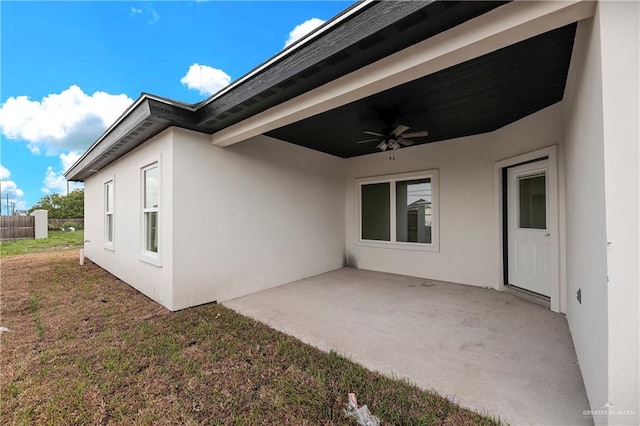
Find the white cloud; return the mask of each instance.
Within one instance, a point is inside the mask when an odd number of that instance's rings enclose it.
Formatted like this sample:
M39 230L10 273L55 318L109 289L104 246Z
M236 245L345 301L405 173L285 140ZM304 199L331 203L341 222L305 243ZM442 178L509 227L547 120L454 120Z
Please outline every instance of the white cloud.
M160 16L155 9L148 5L146 9L138 8L132 6L129 11L129 16L134 17L138 15L142 15L145 11L145 14L148 18L147 24L151 25L156 23L160 18Z
M44 185L41 189L42 193L45 194L57 193L62 195L66 195L67 191L67 181L63 175L63 171L55 171L53 167L49 166L43 180ZM83 184L80 182L68 182L70 192L76 189L83 188Z
M38 154L43 149L47 155L57 155L62 151L81 151L86 149L134 101L124 94L114 95L103 92L96 92L92 95L87 95L75 84L60 93L47 95L40 101L35 101L26 96L10 97L0 108L0 132L9 139L25 140L33 153Z
M64 154L64 153L60 155L60 157L62 164L62 168L65 172L67 170L79 159L81 155L80 153L75 151L71 151L70 153Z
M325 23L325 21L321 19L317 18L312 18L296 26L289 34L284 46L285 48L315 29L321 25Z
M152 8L151 7L147 7L147 12L149 16L148 24L153 24L157 22L160 18L160 15Z
M189 67L187 74L179 81L190 89L198 90L203 95L210 95L218 91L229 84L231 81L231 77L221 70L208 66L195 63Z
M43 181L44 186L40 189L43 193L48 194L55 192L63 194L66 193L67 182L61 172L56 172L51 165L47 169L45 177Z
M1 165L0 166L0 203L6 215L7 213L7 199L9 203L9 209L14 203L16 210L26 210L26 202L21 199L25 195L22 189L20 189L14 181L8 179L12 173L8 169Z
M7 179L10 175L10 171L6 168L0 164L0 180L3 179Z
M24 193L21 189L17 187L17 185L14 181L10 180L2 180L1 182L2 184L1 191L4 198L8 193L10 199L18 197L23 197Z
M22 198L24 197L24 193L17 185L14 181L10 180L0 180L1 191L1 195L0 199L1 207L3 214L9 214L6 212L11 212L13 206L15 206L15 210L26 210L26 201ZM7 201L8 205L9 210L7 210Z
M67 188L67 181L63 173L70 168L80 157L80 153L73 151L67 153L63 153L59 156L61 163L62 169L58 170L51 166L48 166L43 182L44 186L40 190L45 194L49 194L53 193L66 194ZM69 191L79 188L83 188L83 184L78 182L69 182L68 187Z

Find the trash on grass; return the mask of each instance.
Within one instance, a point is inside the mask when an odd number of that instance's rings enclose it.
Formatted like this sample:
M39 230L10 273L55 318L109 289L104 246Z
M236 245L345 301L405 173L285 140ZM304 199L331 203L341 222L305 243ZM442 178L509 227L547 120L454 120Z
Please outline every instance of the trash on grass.
M446 398L449 401L455 404L459 404L460 402L457 396L455 395L447 395Z
M366 404L358 408L357 399L354 393L349 393L348 396L349 401L346 408L344 412L347 417L352 417L356 419L361 426L380 426L380 421L375 415L371 414Z
M4 333L5 332L10 332L10 330L6 327L0 327L0 334Z

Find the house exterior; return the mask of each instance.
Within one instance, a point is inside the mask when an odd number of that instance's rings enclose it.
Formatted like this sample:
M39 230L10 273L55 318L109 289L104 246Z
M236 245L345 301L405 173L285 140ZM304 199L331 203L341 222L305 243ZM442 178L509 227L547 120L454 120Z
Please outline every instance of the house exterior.
M548 301L550 308L567 316L590 404L598 422L617 424L640 414L639 122L640 8L637 2L591 1L535 2L364 2L357 4L206 101L191 106L145 93L108 129L66 173L67 180L85 181L85 253L88 258L170 310L234 298L346 266L505 290L515 287ZM413 146L381 152L378 145L389 142L397 126L408 126L407 134L427 129L429 136L416 137ZM371 137L363 131L387 135L373 142L356 143Z

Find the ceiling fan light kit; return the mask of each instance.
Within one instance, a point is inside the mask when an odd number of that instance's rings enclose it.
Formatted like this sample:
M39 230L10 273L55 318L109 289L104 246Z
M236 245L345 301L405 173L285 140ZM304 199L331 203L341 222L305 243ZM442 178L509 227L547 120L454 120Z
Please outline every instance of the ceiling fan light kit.
M404 133L411 127L399 124L394 128L390 127L381 131L380 133L366 130L364 133L371 136L375 136L377 138L363 140L355 143L362 143L379 142L376 148L382 151L391 150L390 159L395 159L395 151L402 147L413 145L415 142L407 138L418 138L428 136L428 131L420 131L408 133Z

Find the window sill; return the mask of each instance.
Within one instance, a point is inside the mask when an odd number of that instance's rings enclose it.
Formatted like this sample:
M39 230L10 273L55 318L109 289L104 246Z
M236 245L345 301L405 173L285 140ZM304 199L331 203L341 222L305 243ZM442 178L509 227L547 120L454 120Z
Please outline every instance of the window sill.
M162 263L160 257L157 255L152 254L148 253L142 253L140 256L139 260L145 263L151 264L151 265L159 267L162 267Z
M435 252L439 252L439 245L435 243L430 244L420 243L389 242L385 241L363 240L358 240L356 243L357 246L377 248L381 248L399 250L412 251Z
M104 247L104 249L112 252L115 252L115 248L113 244L105 244Z

